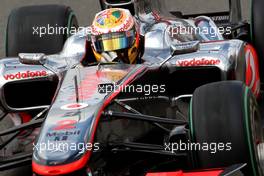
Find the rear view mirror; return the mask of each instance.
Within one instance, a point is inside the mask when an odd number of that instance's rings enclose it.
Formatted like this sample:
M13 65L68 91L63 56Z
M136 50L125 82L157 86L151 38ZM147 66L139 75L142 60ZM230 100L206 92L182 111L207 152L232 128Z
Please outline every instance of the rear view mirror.
M33 65L41 65L45 64L46 60L45 54L43 53L19 53L18 58L19 56L19 61L24 64Z
M186 42L174 44L171 44L172 55L175 56L173 55L179 54L183 54L195 52L199 49L199 43L201 42L197 41L189 41L191 42Z

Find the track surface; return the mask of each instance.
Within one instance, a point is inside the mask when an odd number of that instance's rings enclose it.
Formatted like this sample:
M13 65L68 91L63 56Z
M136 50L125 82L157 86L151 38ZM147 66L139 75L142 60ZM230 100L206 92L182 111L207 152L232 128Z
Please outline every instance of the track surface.
M0 58L5 57L5 30L8 16L12 9L22 6L29 5L52 4L62 4L67 5L72 7L77 16L80 26L86 26L90 24L93 18L95 13L99 11L99 1L95 0L1 0L0 3ZM218 11L226 8L226 0L212 0L208 1L204 0L168 0L168 7L176 9L180 9L184 12L192 12L197 13ZM0 172L0 176L16 176L20 175L27 176L33 175L30 173L31 167L23 167L16 170L12 170L5 172ZM246 21L249 19L249 0L242 0L243 17Z

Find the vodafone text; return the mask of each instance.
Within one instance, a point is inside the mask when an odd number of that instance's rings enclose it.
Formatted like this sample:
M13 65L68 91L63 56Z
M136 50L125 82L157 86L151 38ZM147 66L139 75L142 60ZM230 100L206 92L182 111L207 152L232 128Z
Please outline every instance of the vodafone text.
M184 67L189 66L201 66L206 65L204 66L209 65L218 65L222 62L218 59L208 59L204 58L200 59L195 59L195 58L191 60L182 60L176 61L176 65L179 66L183 67L186 66Z
M14 74L10 74L4 75L4 79L7 80L22 79L29 78L40 77L47 76L47 72L43 70L44 71L31 71L19 72Z

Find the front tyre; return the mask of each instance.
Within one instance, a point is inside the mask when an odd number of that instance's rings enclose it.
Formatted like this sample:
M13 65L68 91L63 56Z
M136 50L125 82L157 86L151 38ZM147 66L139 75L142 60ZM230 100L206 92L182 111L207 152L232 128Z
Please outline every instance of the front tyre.
M255 98L249 88L239 81L223 81L202 86L196 89L193 95L190 110L190 130L192 142L204 145L207 145L207 150L197 150L193 152L197 164L196 166L200 168L213 168L226 167L234 164L247 163L247 165L243 171L246 175L252 175L257 176L263 174L263 159L264 155L263 142L263 131L261 123L261 118Z

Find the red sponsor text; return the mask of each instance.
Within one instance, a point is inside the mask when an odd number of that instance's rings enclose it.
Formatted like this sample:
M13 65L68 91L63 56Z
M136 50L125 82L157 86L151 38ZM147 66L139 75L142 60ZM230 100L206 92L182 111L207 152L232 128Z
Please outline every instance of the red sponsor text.
M7 80L22 79L30 78L39 77L47 76L47 72L43 70L44 71L31 71L19 72L15 74L10 74L4 75L4 79Z
M195 59L196 58L189 60L181 60L176 62L176 65L179 66L183 67L192 66L199 66L214 65L219 65L221 61L218 59L209 59L203 58Z

